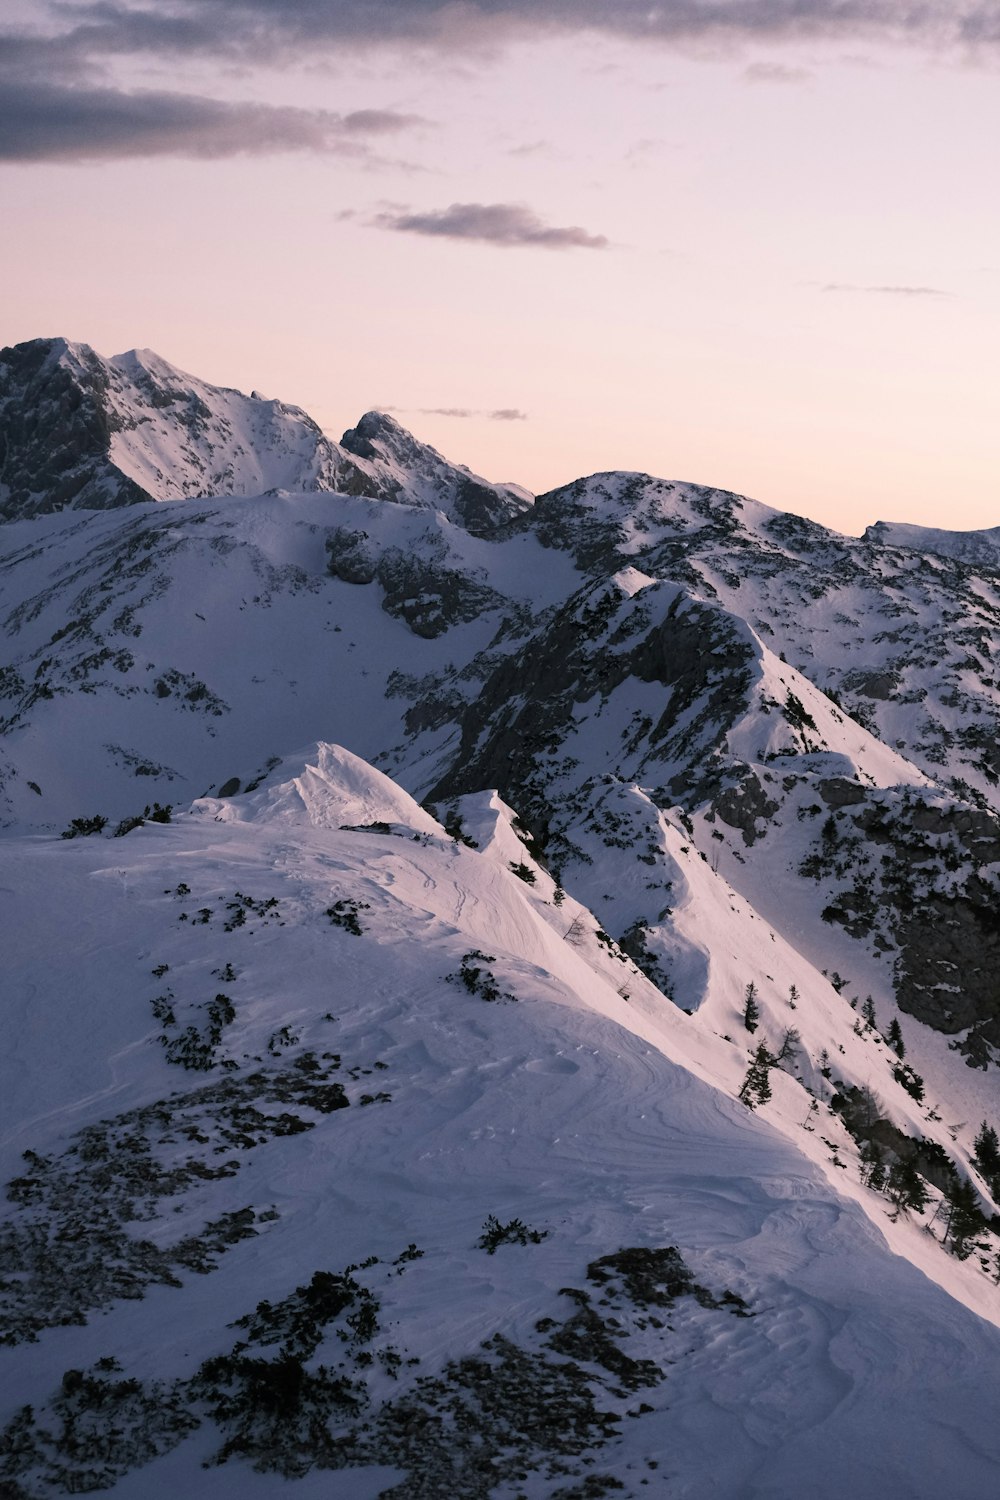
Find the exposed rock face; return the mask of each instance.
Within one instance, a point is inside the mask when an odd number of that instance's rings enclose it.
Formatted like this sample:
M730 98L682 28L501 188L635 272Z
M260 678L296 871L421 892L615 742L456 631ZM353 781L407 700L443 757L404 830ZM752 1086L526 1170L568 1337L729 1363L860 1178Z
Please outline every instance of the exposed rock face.
M87 349L74 366L60 355L59 341L37 340L0 351L0 515L4 519L23 517L69 508L109 508L131 504L151 498L138 484L109 461L110 445L120 420L104 404L109 380L102 362Z
M390 615L403 621L416 635L426 639L437 638L453 626L497 610L510 609L510 603L490 587L450 564L445 550L434 548L431 556L414 556L394 547L379 550L377 542L366 532L337 529L327 537L330 574L347 583L365 585L377 580L383 593L382 608Z
M731 759L724 754L725 733L747 701L752 680L752 647L727 614L669 586L650 588L630 597L615 581L582 590L538 626L515 654L504 654L492 669L485 662L483 687L461 717L461 740L448 771L429 793L434 800L460 795L482 785L495 786L528 816L531 826L565 836L586 805L595 809L602 799L601 785L642 777L659 785L657 800L667 807L680 799L710 794L725 777ZM561 795L555 787L568 766L578 766L575 740L618 690L632 683L659 687L662 707L657 716L636 717L616 759L605 763L607 775L586 780L582 771L574 790Z
M897 998L901 1008L923 1022L949 1034L973 1027L994 1046L1000 1043L1000 915L997 890L972 877L961 897L929 895L913 913L900 912L898 928L901 952L897 975Z
M828 807L837 808L862 803L865 799L865 790L859 783L849 781L843 778L827 778L820 781L817 788L821 797Z
M1000 1045L1000 877L1000 819L990 811L950 801L904 798L846 782L821 782L819 789L831 813L800 873L816 878L823 874L850 881L823 912L824 918L861 940L877 931L880 948L890 933L896 944L895 989L900 1009L949 1036L973 1028L972 1037L959 1041L959 1047L981 1065L985 1044Z
M740 830L745 844L751 847L758 835L758 823L768 821L779 810L779 803L768 796L761 782L748 766L739 779L721 790L712 804L714 813L729 826Z
M378 560L370 545L369 533L362 531L354 531L338 528L329 535L327 543L330 571L333 575L345 582L362 585L371 583L376 575Z

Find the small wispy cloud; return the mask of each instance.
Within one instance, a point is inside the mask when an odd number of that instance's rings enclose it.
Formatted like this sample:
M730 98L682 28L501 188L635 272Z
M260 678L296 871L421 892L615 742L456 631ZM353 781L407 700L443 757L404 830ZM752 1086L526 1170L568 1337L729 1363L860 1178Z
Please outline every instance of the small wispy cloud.
M912 298L949 298L955 294L943 289L919 285L868 285L837 283L827 283L821 288L824 293L852 293L882 295L893 297Z
M454 203L445 209L422 212L382 212L370 221L374 227L391 231L492 244L504 248L524 247L562 250L578 248L605 249L610 243L604 235L594 234L579 226L550 226L527 206L519 204Z
M508 149L507 155L518 157L526 157L551 153L553 149L551 143L543 139L525 142Z
M808 70L797 66L791 66L772 61L761 61L749 65L745 68L743 76L746 82L764 84L797 84L808 81L812 76Z
M347 133L365 135L378 135L393 134L419 126L426 126L431 123L423 116L399 112L387 109L361 109L349 113L340 117L340 129Z
M641 165L661 152L665 143L661 137L648 137L636 140L627 149L624 156L625 162L631 166Z
M518 408L503 408L491 410L474 409L458 407L440 407L438 408L421 408L415 409L420 415L430 415L461 419L482 418L497 421L527 421L527 414Z

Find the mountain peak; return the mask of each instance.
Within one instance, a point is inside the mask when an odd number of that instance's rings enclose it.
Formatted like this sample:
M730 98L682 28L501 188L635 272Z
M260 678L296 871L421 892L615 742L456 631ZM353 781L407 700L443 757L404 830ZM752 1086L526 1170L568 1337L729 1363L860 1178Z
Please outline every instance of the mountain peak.
M341 446L349 452L366 459L375 460L393 456L403 450L423 447L414 436L389 414L373 409L365 413L354 427L346 430L341 439Z
M212 385L175 367L150 348L135 348L105 359L88 346L61 337L35 340L0 351L0 399L4 430L0 453L0 519L17 519L64 509L109 509L141 502L209 495L258 495L277 490L300 492L341 490L357 494L378 494L377 484L300 409Z
M372 465L396 498L439 510L475 534L489 534L532 507L534 497L518 486L491 483L460 464L452 464L430 445L419 440L388 413L370 409L341 439L341 448Z

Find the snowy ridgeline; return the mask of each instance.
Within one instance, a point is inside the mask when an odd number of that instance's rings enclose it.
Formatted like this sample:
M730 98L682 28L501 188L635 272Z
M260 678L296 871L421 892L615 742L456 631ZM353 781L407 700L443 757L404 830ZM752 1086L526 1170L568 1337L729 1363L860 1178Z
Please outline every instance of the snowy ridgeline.
M539 498L477 479L374 414L334 445L294 408L205 386L145 352L102 361L85 347L42 340L0 355L0 419L21 445L0 537L0 761L2 980L7 1037L0 1089L3 1422L0 1491L19 1498L113 1487L116 1495L488 1496L905 1497L980 1500L1000 1474L989 1400L1000 1351L1000 1110L995 1079L1000 1049L999 583L992 532L965 537L878 525L857 541L731 494L629 474L596 475ZM25 414L59 402L69 381L78 425L36 454Z
M784 1067L771 1067L771 1102L754 1112L734 1099L747 1047L721 1044L663 996L532 856L498 797L469 797L448 808L449 833L389 780L344 750L327 747L281 765L249 796L196 802L190 813L112 842L97 838L7 844L4 886L8 1036L4 1165L13 1182L4 1250L4 1385L15 1416L5 1442L6 1494L43 1495L114 1485L116 1495L275 1494L292 1475L302 1495L802 1494L988 1494L998 1464L988 1375L1000 1354L1000 1332L974 1313L981 1283L888 1203L828 1162L852 1145L838 1118L808 1093ZM803 969L776 947L773 984L788 991Z

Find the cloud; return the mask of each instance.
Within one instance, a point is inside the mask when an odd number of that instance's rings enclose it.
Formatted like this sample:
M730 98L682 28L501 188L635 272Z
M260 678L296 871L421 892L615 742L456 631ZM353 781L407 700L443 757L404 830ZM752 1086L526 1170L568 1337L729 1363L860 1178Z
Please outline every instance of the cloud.
M385 109L364 109L350 113L340 118L340 126L343 131L353 134L370 135L394 134L410 128L430 124L425 118L417 115L400 113Z
M208 157L290 150L344 150L353 134L361 141L412 127L413 118L378 108L341 116L326 111L272 107L258 102L231 103L190 92L127 91L120 82L139 66L210 68L235 65L251 78L254 70L344 55L349 50L395 47L412 59L416 47L452 50L540 37L597 34L707 51L737 45L830 40L843 49L882 41L920 46L926 52L986 57L1000 52L1000 11L995 0L154 0L21 0L0 39L0 160L72 160L171 153ZM476 234L462 229L454 237L489 239L498 244L600 245L582 230L550 231L536 224L537 235ZM794 82L799 70L770 61L751 63L746 78L765 82ZM450 234L446 221L427 221L413 232Z
M465 419L486 417L490 420L501 421L520 421L527 420L527 413L515 408L503 408L490 411L485 411L478 409L447 407L443 408L420 408L416 409L419 414Z
M559 227L548 225L528 207L517 204L453 203L446 209L423 212L383 212L370 221L375 227L398 232L488 243L501 247L531 247L551 249L587 248L604 249L609 243L605 236L592 234L578 226Z
M744 79L751 83L761 83L796 84L809 80L812 76L806 68L788 66L772 61L763 61L750 64L744 71Z
M344 55L346 49L403 48L411 59L417 46L449 51L528 38L596 34L709 51L734 45L831 40L842 48L884 41L916 45L928 52L983 56L1000 53L1000 11L995 0L155 0L21 0L0 40L0 159L27 161L172 154L213 157L295 150L346 150L351 136L364 140L406 129L418 122L393 110L364 109L342 116L320 110L277 108L258 102L231 103L190 92L127 91L119 85L131 63L204 67L236 66L252 77L253 70ZM446 216L426 216L411 232L488 239L497 244L603 247L600 238L576 229L548 231L544 225L511 226L511 234L449 229ZM793 82L800 70L763 60L746 69L749 81ZM17 22L26 15L37 18L34 28Z
M953 293L939 288L916 285L865 285L829 283L822 287L822 291L828 293L855 293L883 295L908 298L939 297L951 297Z
M44 160L74 161L169 155L208 159L297 150L331 151L354 156L368 156L365 135L380 135L409 128L416 118L387 111L362 111L343 116L328 111L269 106L255 103L229 103L197 95L152 91L126 92L110 88L67 87L39 82L29 82L0 89L0 160L25 162Z
M156 7L119 0L96 0L91 4L53 5L51 13L63 23L62 41L90 55L143 53L227 56L260 62L346 44L369 47L398 42L421 42L450 48L526 34L595 32L669 43L813 39L910 41L936 51L944 47L995 48L1000 40L1000 23L995 0L658 0L459 0L268 0L158 0Z

